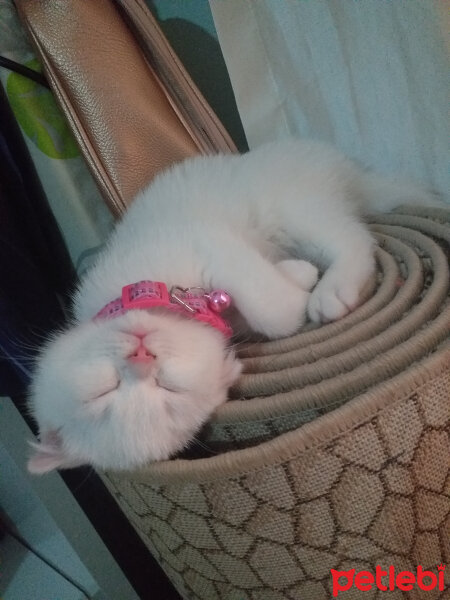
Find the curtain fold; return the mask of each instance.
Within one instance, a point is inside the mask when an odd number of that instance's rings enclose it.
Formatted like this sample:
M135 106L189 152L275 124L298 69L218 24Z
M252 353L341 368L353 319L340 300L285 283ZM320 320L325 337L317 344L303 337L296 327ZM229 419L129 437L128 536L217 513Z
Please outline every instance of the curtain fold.
M450 132L448 113L449 86L448 67L448 3L435 0L399 0L394 2L366 0L301 0L294 2L274 0L209 0L249 145L253 147L266 141L294 135L331 141L347 154L382 172L402 173L432 186L445 195L450 187L448 163Z

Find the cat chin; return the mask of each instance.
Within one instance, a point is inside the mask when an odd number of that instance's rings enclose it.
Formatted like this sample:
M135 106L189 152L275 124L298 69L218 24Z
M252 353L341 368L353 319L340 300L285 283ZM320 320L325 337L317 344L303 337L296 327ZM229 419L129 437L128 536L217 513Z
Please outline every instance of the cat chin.
M87 464L102 469L120 470L141 467L147 462L167 459L186 446L217 406L226 401L227 391L241 373L241 365L221 334L210 327L192 320L140 311L100 323L90 322L79 325L55 337L42 354L37 366L30 404L40 431L39 442L32 444L33 452L28 464L29 471L36 474ZM127 357L133 349L133 343L141 343L129 333L138 329L156 358L147 375L137 377L128 366Z
M141 414L140 423L124 420L120 415L114 415L107 424L91 422L89 427L84 427L82 422L77 424L73 423L70 428L55 430L46 430L41 433L39 442L30 443L33 452L28 462L28 471L34 474L43 474L58 469L65 469L84 465L88 465L101 470L132 470L154 461L167 459L185 446L195 433L198 424L185 418L181 427L163 409L159 418L157 414L153 414L150 420L146 414ZM207 418L208 414L202 414L197 410L196 418L201 421ZM164 418L164 423L159 426L158 422Z
M212 390L201 397L188 394L175 394L159 389L153 394L137 394L115 398L116 402L104 409L104 414L93 419L90 414L85 420L81 417L68 426L57 429L48 429L41 431L40 442L31 444L33 451L28 463L28 470L35 474L42 474L57 469L64 469L86 464L102 470L130 470L145 466L146 463L168 459L176 453L186 447L217 406L226 401L228 385L224 385L221 389ZM235 362L234 372L239 371L239 364Z

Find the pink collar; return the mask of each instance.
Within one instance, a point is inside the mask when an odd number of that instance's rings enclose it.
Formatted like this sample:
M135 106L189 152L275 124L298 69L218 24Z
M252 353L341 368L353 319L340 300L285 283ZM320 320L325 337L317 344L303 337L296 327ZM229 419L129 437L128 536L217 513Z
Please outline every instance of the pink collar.
M232 337L232 329L218 314L229 307L231 300L229 295L224 290L214 290L207 294L203 288L185 288L173 287L169 293L164 283L145 280L122 287L122 296L110 302L99 311L94 318L112 318L124 314L129 310L159 307L164 307L173 312L184 315L208 324L217 329L227 338Z

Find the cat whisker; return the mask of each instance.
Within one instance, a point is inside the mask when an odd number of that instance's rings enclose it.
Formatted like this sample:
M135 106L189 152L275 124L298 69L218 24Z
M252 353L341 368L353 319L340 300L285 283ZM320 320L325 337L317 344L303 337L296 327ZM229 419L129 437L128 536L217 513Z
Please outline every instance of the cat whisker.
M28 371L32 371L36 365L37 359L29 356L25 356L15 355L12 357L4 356L0 355L0 361L7 363L13 364L14 362L18 363Z
M199 438L195 436L192 439L192 444L194 444L198 446L212 455L217 455L220 453L214 450L206 444Z
M79 491L86 483L91 476L92 478L92 475L95 475L95 471L93 467L84 467L82 468L86 468L87 472L85 477L80 481L76 487L72 489L72 492L75 493Z
M38 344L31 344L29 340L27 341L20 341L16 339L10 339L10 342L13 347L21 349L30 350L34 352L38 351L40 347Z

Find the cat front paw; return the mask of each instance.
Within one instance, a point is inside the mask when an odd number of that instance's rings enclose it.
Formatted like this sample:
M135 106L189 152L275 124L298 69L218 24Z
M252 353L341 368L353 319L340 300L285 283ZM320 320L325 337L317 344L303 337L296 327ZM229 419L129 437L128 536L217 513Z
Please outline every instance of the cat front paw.
M286 259L276 264L279 270L294 283L302 289L306 291L310 291L318 281L318 269L311 263L303 260L295 259Z
M352 311L358 306L359 300L359 289L356 285L343 282L326 281L324 278L317 286L311 294L308 305L308 313L309 317L313 322L324 323L340 319Z
M258 303L254 302L251 310L246 312L242 311L247 322L252 330L273 339L289 336L297 332L306 321L308 301L310 294L303 290L286 282L286 286L290 287L284 295L279 289L275 288L270 292L268 290Z
M355 309L360 303L361 292L375 270L375 262L371 244L355 248L353 254L338 261L327 270L322 278L312 292L308 304L308 315L313 322L329 322L342 318Z

